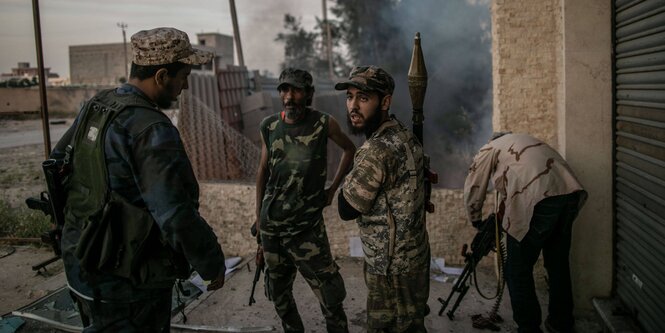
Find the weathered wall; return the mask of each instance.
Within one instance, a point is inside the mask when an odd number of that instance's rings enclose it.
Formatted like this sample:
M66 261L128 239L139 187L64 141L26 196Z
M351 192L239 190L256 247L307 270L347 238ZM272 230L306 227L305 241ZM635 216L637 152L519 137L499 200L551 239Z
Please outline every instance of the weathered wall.
M249 231L250 226L255 220L255 188L253 184L233 183L201 183L201 214L213 227L226 254L244 256L253 253L256 249L256 244ZM469 243L475 234L475 229L467 222L462 200L462 190L456 190L434 189L431 199L436 206L436 212L427 216L427 220L432 256L445 258L447 264L458 265L463 264L463 259L460 254L463 243ZM335 256L349 256L349 238L358 235L358 229L356 223L352 221L343 221L338 218L336 201L324 210L324 217L332 251ZM492 197L488 196L487 209L491 209L493 202Z
M49 112L60 112L76 114L81 106L82 102L92 97L104 87L49 87L47 90L47 96ZM29 88L0 88L0 113L40 112L40 99L38 86Z
M557 143L556 116L558 104L561 76L560 60L562 48L561 41L561 6L559 0L536 0L528 1L494 0L492 6L492 21L493 83L494 98L493 107L493 127L495 131L502 130L529 133L556 147Z
M612 13L611 2L600 0L577 1L566 0L564 6L564 60L563 67L565 79L563 83L564 104L558 120L558 128L560 135L559 148L590 195L573 228L571 267L576 305L581 304L583 309L589 309L591 297L606 297L611 295L613 276L613 213L612 202L613 192L612 171L613 167L612 100Z

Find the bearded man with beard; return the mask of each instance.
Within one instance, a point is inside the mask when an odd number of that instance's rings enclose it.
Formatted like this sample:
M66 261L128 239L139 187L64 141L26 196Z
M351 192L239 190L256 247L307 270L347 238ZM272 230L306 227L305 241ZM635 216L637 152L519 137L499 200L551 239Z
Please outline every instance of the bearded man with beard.
M365 256L364 275L368 290L367 309L367 332L426 332L424 316L428 314L430 248L425 222L423 149L417 138L389 112L395 82L390 74L377 66L363 66L352 69L349 80L335 84L336 90L346 90L346 100L348 121L351 131L356 134L364 134L367 140L355 154L353 168L347 176L338 198L339 216L344 220L356 219L359 228Z
M266 291L281 319L284 332L304 332L304 327L293 296L293 283L298 270L316 295L325 318L328 332L348 332L347 318L343 308L343 301L346 295L344 283L331 253L322 213L323 208L331 204L333 197L352 161L355 146L341 130L336 120L328 114L310 108L314 91L311 74L301 69L286 68L280 75L278 88L283 106L282 112L265 118L261 123L262 152L257 175L256 192L257 240L259 247L257 253L257 267L263 259L266 267ZM332 183L326 189L327 169L327 144L329 138L344 150Z

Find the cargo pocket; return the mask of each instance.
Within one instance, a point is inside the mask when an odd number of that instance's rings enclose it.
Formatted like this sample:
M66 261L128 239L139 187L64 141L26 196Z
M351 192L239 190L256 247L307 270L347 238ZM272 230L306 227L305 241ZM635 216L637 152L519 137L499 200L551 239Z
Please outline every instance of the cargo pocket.
M114 252L115 256L112 265L107 265L102 270L106 271L115 275L132 279L137 271L146 251L146 245L149 237L156 227L155 223L147 209L138 207L130 203L124 197L112 191L108 205L113 208L107 218L113 230L116 241L117 247Z
M113 209L110 204L106 204L103 209L90 216L88 220L81 225L81 233L74 253L83 269L89 272L93 272L98 271L110 261L113 256L112 254L116 247L116 241L110 223L109 214Z
M346 292L343 279L340 273L337 265L333 262L334 268L330 268L320 272L315 273L317 279L319 283L319 289L322 298L321 300L326 307L331 308L343 303L346 296ZM334 269L334 273L330 272Z

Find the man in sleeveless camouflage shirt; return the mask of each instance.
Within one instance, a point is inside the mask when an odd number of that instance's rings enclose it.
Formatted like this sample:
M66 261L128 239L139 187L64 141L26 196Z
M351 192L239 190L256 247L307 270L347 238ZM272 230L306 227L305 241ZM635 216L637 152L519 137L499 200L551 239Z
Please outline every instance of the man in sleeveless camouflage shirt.
M331 204L334 194L348 169L356 147L341 130L336 120L328 114L310 108L314 91L311 75L304 70L289 68L281 73L278 87L284 110L261 121L262 154L257 174L256 210L259 247L257 260L261 260L260 255L262 251L266 266L266 287L269 298L273 301L285 332L304 332L304 327L296 306L292 290L296 272L299 271L315 293L325 317L328 332L348 332L348 323L343 307L343 301L346 295L344 283L331 253L322 214L323 208ZM331 185L326 189L327 169L327 144L329 138L344 150L342 157Z
M346 90L349 127L354 134L364 134L367 139L355 155L353 168L347 176L338 200L339 215L343 220L357 219L365 257L364 274L368 290L367 309L368 332L426 332L424 318L428 313L430 247L425 223L423 150L417 138L394 117L389 114L395 80L384 70L375 66L363 66L352 69L349 80L335 84L336 90Z

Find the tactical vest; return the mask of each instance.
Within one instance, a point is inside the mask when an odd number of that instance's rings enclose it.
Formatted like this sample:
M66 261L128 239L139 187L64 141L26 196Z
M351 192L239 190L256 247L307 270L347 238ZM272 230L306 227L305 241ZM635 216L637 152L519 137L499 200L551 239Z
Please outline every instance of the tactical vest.
M183 256L175 252L161 238L158 226L146 208L138 207L129 202L123 197L110 189L104 146L107 130L112 121L122 112L130 107L140 107L149 112L161 112L149 101L138 94L118 94L113 89L100 92L86 104L78 121L71 151L71 175L67 185L68 195L65 208L66 222L80 230L81 234L74 254L79 260L81 267L84 271L110 274L129 279L137 286L154 287L165 287L171 285L176 277L187 277L190 268Z

